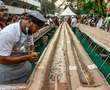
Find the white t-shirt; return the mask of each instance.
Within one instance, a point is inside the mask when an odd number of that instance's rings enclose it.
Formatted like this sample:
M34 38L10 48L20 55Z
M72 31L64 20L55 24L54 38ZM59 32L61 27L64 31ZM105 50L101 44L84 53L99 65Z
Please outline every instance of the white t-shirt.
M103 20L104 19L100 18L97 24L97 27L100 28L101 28L102 24L103 24Z
M72 18L72 27L76 27L77 23L77 19L75 18L76 17Z
M19 42L20 34L20 28L19 23L13 23L15 24L11 24L3 29L4 30L0 31L0 55L3 56L10 56L12 50L14 45L18 40Z
M20 26L20 22L16 22L18 23L14 23L7 26L1 31L0 32L0 55L3 56L10 56L12 50L15 44L20 40L20 43L22 43L27 40L27 36L25 34L21 33L21 31ZM31 70L31 66L29 62L27 61L25 62L24 62L17 64L6 65L4 64L0 64L0 82L5 81L6 81L19 78L23 76L28 75ZM21 41L20 38L21 34L22 34Z

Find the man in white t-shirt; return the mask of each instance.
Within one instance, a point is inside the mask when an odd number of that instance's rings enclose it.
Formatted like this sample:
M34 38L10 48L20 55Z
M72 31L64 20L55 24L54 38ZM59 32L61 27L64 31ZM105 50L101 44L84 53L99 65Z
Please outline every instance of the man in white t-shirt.
M74 17L73 15L71 24L73 28L76 28L77 23L77 19L75 15Z
M98 21L96 26L97 28L101 28L103 24L103 17L101 17Z
M25 18L18 22L11 24L6 27L1 31L0 32L0 84L5 84L18 83L22 83L26 81L29 76L31 72L31 66L30 61L34 61L37 57L38 56L36 52L32 51L34 50L34 46L32 34L36 33L40 28L44 25L45 19L39 12L30 12L25 15ZM26 53L25 55L21 55L19 54L21 51L21 47L27 43L30 47L30 53Z
M5 17L6 19L5 13L6 13L8 9L7 8L1 0L0 1L0 32L6 25L6 20Z
M71 25L74 32L76 33L77 21L77 20L76 16L72 16L72 18Z

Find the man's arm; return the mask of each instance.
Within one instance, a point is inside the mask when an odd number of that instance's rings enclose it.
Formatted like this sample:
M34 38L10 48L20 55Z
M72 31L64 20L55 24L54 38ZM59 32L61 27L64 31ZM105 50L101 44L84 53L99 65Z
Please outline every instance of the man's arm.
M31 61L35 60L38 56L35 52L28 55L20 56L0 56L0 64L15 64L20 63L26 61Z

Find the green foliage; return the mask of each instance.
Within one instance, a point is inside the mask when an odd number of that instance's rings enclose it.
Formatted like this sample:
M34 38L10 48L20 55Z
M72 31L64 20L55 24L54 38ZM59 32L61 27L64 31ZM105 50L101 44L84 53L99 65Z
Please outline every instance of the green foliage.
M42 0L41 5L41 11L44 15L49 14L54 14L55 10L55 7L54 2L50 2L47 0Z
M84 5L79 8L79 12L82 14L95 14L104 15L106 13L104 11L106 7L106 4L101 2L99 3L100 2L95 2L94 0L94 2L90 0L80 0L80 3ZM79 3L79 5L80 5L80 4Z

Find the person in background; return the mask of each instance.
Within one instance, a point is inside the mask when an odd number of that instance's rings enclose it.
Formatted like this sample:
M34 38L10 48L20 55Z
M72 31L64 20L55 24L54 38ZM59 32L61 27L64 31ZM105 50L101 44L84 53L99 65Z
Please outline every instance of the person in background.
M4 30L0 31L0 84L7 84L24 83L28 78L32 70L32 64L29 62L32 62L36 60L38 56L39 55L35 52L34 51L34 46L32 34L37 33L38 33L39 29L45 24L45 18L38 12L30 12L24 15L26 16L21 20L15 23L9 25L2 29ZM23 52L22 48L27 42L30 47L28 52Z
M108 15L108 18L107 16L104 22L105 28L106 26L106 31L109 32L110 32L110 15Z
M9 14L7 20L6 24L7 22L7 26L8 25L12 23L12 18L13 16Z
M98 22L96 26L97 28L101 28L103 24L103 17L99 17L99 18Z
M54 21L55 26L57 26L58 28L59 24L59 20L57 16L56 16L52 18L53 23Z
M76 16L72 16L72 20L71 25L73 29L76 28L77 24L77 17Z
M7 12L7 8L5 7L3 2L0 0L0 32L6 25L6 21L4 17L5 16L5 12Z
M71 21L71 16L69 16L67 20L68 25L71 27L71 23L72 19Z
M19 16L18 15L14 15L12 19L12 22L10 23L14 23L18 21L19 21Z

